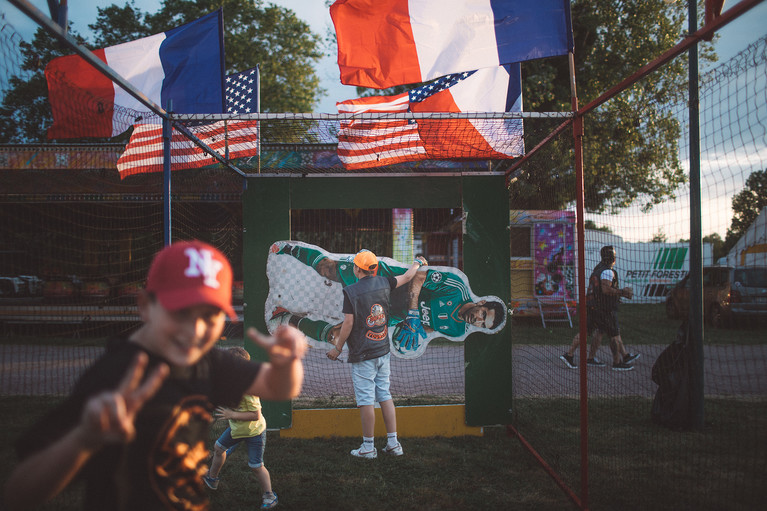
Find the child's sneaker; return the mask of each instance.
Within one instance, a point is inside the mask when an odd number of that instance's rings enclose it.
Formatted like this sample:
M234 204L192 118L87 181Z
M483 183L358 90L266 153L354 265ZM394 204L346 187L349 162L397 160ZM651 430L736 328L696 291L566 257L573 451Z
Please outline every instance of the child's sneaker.
M623 358L623 362L627 364L629 364L640 357L640 353L627 353L627 355Z
M214 478L209 475L209 473L206 473L202 478L204 482L209 488L213 490L217 490L219 483L219 478Z
M564 361L567 366L568 367L572 369L577 369L577 365L574 361L574 357L566 353L562 355L559 358Z
M262 502L261 509L271 509L276 507L278 503L278 498L275 492L270 492L272 493L267 493L263 494L262 498Z
M599 360L596 356L592 358L588 358L587 361L587 365L590 366L598 367L602 367L606 365L603 361Z
M361 445L360 448L351 451L351 455L357 457L371 459L377 458L377 450L374 446L370 451L364 451L364 445Z
M387 445L387 446L384 450L385 453L395 456L401 456L404 454L403 449L399 441L396 445L392 446Z

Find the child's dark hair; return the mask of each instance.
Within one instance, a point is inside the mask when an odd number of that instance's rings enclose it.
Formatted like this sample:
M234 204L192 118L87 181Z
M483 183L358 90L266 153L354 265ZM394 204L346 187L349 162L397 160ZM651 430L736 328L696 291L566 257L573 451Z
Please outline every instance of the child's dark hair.
M228 348L228 352L229 351L234 355L245 360L250 360L251 358L249 353L242 347L237 346L233 346Z

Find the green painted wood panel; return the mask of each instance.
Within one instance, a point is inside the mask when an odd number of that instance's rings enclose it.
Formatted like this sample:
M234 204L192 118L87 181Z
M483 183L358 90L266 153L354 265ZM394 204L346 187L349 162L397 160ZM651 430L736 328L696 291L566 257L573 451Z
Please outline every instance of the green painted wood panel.
M463 178L463 209L465 217L463 244L464 272L468 275L472 290L477 295L496 295L508 304L510 300L510 271L509 212L508 195L503 176L479 176ZM468 426L479 426L510 423L512 402L511 355L511 333L510 316L503 330L493 335L473 334L466 339L465 346L466 371L465 376L466 421Z
M254 327L265 334L266 330L263 306L268 294L268 282L265 270L269 248L274 240L288 239L290 234L290 219L289 178L272 178L270 179L246 179L246 188L243 194L243 221L244 319L244 328ZM269 428L289 428L292 422L292 406L290 402L275 402L263 401L263 412ZM246 348L256 360L266 360L266 353L246 338Z
M503 176L421 176L415 177L286 178L276 177L249 178L243 195L245 292L244 299L245 327L254 326L262 331L266 330L262 306L268 294L268 281L264 270L269 248L273 241L290 237L290 209L396 208L401 207L434 208L463 207L466 219L463 241L464 272L468 276L473 292L478 295L497 295L507 303L510 299L508 208L508 197ZM508 323L504 330L495 335L473 334L466 340L466 422L471 426L509 423L511 418L511 344L510 327ZM265 402L264 412L270 427L287 428L291 423L291 403L273 403ZM264 354L252 346L247 347L263 360Z

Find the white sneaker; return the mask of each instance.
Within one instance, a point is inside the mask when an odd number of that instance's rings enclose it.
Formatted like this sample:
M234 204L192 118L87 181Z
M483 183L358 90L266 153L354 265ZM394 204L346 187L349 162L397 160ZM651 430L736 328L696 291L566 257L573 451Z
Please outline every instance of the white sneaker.
M371 451L364 451L364 445L361 445L360 448L351 451L351 455L357 457L371 459L377 458L377 450L374 446Z
M403 449L400 443L398 442L395 446L391 446L387 445L387 446L384 450L385 453L395 456L401 456L404 454Z

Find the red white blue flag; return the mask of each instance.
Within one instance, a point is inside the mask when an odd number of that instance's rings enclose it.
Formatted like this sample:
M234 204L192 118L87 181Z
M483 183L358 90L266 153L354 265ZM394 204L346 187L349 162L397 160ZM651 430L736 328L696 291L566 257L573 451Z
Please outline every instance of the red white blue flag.
M172 102L172 110L179 113L219 113L223 111L224 99L223 25L221 9L199 19L168 31L92 52L100 59L153 102L166 110ZM48 139L65 139L85 137L113 137L123 132L136 122L138 117L147 119L147 108L78 55L70 55L51 60L45 71L54 123L48 130Z
M523 119L353 119L340 121L338 155L347 170L360 169L428 159L475 159L514 158L524 154ZM522 112L520 67L519 63L445 76L436 81L399 95L366 97L337 103L338 113L455 112Z
M382 89L398 85L422 83L446 75L529 60L567 54L573 47L569 0L336 0L330 9L337 36L340 77L343 84Z

